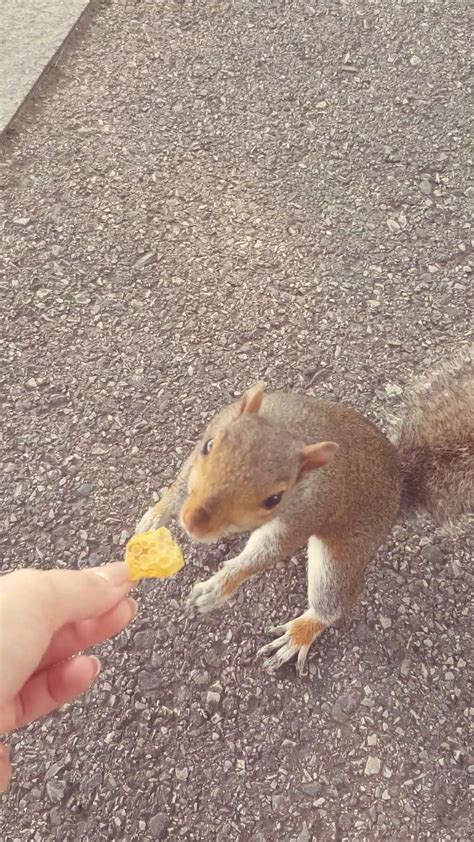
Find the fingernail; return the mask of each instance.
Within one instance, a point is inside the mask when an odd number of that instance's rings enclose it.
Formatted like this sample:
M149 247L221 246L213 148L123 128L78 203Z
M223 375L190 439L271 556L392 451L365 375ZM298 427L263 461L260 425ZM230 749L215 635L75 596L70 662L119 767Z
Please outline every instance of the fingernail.
M139 607L137 602L134 598L130 597L129 596L128 601L130 605L132 613L131 619L130 621L134 620L138 612L138 607Z
M98 658L94 656L90 656L90 661L94 663L93 664L95 669L94 674L94 678L96 678L99 673L101 669L101 664Z
M123 562L113 562L103 566L94 568L93 567L93 572L105 579L106 581L114 586L118 586L130 582L127 567Z
M10 756L10 750L8 746L2 743L1 745L0 743L0 759L4 759L9 760Z

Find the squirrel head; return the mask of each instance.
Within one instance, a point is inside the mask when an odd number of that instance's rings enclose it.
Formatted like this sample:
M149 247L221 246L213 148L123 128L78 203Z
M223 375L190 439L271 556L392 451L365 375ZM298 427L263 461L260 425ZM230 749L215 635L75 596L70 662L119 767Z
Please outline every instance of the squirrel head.
M234 417L214 431L212 423L204 438L191 470L188 485L188 494L180 513L181 523L190 536L201 541L212 541L234 533L250 531L267 523L284 508L298 482L310 471L322 467L333 458L338 446L332 442L321 442L302 447L285 428L274 424L259 413L264 395L264 384L259 383L245 393L235 408Z

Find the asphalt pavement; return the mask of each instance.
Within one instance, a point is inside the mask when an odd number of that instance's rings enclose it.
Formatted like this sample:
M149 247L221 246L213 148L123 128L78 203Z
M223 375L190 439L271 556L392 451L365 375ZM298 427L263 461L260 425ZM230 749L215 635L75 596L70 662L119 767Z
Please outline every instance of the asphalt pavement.
M137 519L173 475L203 424L215 411L256 380L348 402L381 424L399 408L410 379L469 340L472 309L469 53L466 3L249 0L168 1L98 1L2 139L2 367L1 570L27 566L83 567L119 557ZM255 655L271 627L300 613L306 604L305 555L243 587L235 601L215 616L184 623L183 602L193 582L206 576L234 550L234 545L192 546L178 533L188 564L173 581L138 586L139 615L130 630L98 649L104 669L88 697L10 737L16 774L1 808L4 841L188 840L274 842L467 841L470 837L468 785L474 767L469 751L472 541L467 525L447 534L421 519L398 524L370 572L362 598L350 618L319 640L303 680L288 665L275 678L265 675Z

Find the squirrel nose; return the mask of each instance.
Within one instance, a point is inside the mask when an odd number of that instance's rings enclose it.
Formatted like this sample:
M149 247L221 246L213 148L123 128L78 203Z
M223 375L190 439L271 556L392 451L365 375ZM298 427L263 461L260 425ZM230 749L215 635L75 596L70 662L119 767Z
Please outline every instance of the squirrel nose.
M182 514L182 520L185 527L188 532L196 537L202 537L207 534L211 515L210 511L204 505L199 505L195 507L186 507Z
M199 528L204 526L208 523L210 518L210 514L207 509L203 506L198 506L192 513L192 517L191 519L194 526Z

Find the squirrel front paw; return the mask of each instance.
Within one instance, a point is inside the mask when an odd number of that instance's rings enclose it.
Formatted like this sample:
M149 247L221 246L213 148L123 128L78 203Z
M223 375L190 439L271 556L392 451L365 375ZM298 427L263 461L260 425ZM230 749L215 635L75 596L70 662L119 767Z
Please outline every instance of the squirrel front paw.
M186 609L191 614L195 609L202 614L210 612L220 607L227 601L228 597L224 591L225 578L223 577L222 572L218 572L207 580L203 582L196 583L193 587L186 603Z
M272 629L271 633L278 635L276 639L265 645L259 650L258 655L274 654L264 660L264 667L268 672L273 673L285 663L297 655L296 669L300 675L304 675L307 655L314 640L323 630L325 626L317 621L314 612L310 609L296 619Z

